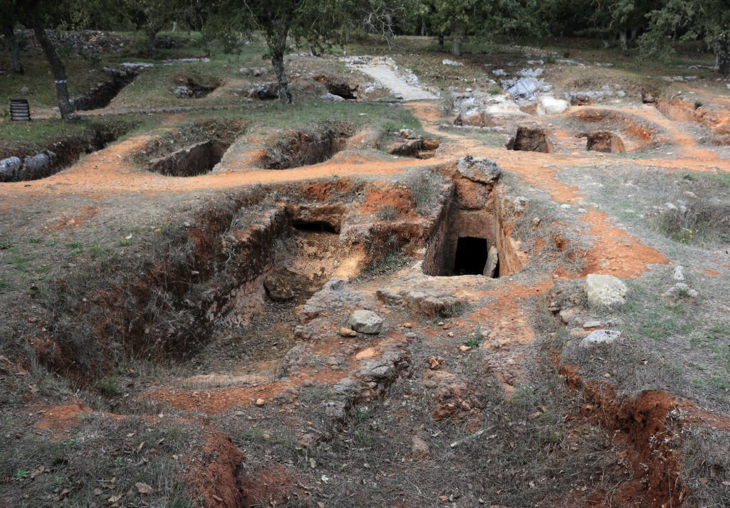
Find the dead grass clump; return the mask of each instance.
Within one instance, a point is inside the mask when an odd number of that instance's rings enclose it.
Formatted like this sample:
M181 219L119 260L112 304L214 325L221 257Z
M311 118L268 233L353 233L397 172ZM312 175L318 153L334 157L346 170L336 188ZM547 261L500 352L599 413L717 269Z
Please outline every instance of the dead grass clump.
M658 216L659 227L665 234L676 241L689 244L693 243L710 244L725 244L730 243L730 202L723 202L719 200L713 200L693 199L692 201L668 208Z
M683 444L682 449L682 467L680 472L683 482L690 488L690 496L685 502L690 505L713 507L726 506L728 499L728 482L730 482L730 431L697 426L690 426L682 429Z
M444 180L439 172L431 168L418 168L409 172L405 178L404 184L406 185L413 204L417 212L423 215L427 215L433 211L435 205L439 202L443 190Z
M12 431L15 436L13 446L0 446L0 474L3 479L3 497L8 500L29 499L36 506L93 506L114 498L127 505L189 506L193 504L182 480L183 464L179 457L187 453L191 444L201 441L199 427L184 424L152 425L143 417L126 417L122 419L111 419L100 413L88 412L79 416L86 429L82 435L58 441L20 430L33 428L31 419L18 420L19 416L5 419L0 423L0 430L5 434Z

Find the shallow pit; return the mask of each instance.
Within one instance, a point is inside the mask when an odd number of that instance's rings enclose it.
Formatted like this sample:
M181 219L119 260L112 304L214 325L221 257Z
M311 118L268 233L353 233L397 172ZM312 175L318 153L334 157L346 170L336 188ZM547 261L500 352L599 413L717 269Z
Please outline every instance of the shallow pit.
M259 164L266 169L288 169L325 162L346 148L348 139L353 135L352 127L345 124L329 124L314 130L291 132L285 135L264 151Z
M593 133L604 132L611 133L617 137L620 132L620 138L624 148L624 152L629 152L653 146L656 142L661 142L655 126L637 117L619 112L608 110L588 108L570 115L573 129L580 133ZM624 153L622 152L611 152L615 153Z
M333 95L340 97L346 100L356 100L357 98L358 85L350 83L346 81L329 76L319 75L314 78L314 80L324 85L328 92Z
M616 134L609 131L596 131L581 134L578 136L587 138L586 150L591 151L596 151L606 153L625 153L626 149L622 139Z
M509 141L506 146L508 150L521 151L530 151L534 152L551 153L555 151L552 143L548 138L548 133L543 129L524 127L519 127L515 135Z
M178 99L195 99L204 98L216 89L221 85L220 81L211 77L205 77L193 75L177 74L171 78L174 84L173 93Z
M229 145L220 141L206 140L180 149L165 156L154 159L150 161L150 170L157 173L167 176L184 177L195 176L208 173L220 162Z

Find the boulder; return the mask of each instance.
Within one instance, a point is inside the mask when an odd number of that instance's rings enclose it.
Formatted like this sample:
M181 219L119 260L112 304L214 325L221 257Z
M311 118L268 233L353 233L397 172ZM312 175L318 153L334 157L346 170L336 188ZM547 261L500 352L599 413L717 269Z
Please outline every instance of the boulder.
M348 322L349 328L358 332L366 334L379 334L382 329L383 320L379 315L374 312L366 310L356 310L351 315Z
M684 281L685 279L683 268L682 266L676 266L673 271L672 278L677 281ZM0 165L2 164L0 161Z
M494 278L497 274L497 270L499 259L499 255L496 246L493 245L489 247L487 259L484 270L483 274L488 277Z
M194 94L193 90L186 86L178 86L172 91L176 98L181 99L191 98Z
M265 277L264 283L267 293L272 300L279 301L284 301L291 300L295 295L290 283L287 279L280 274L270 274Z
M320 96L320 99L327 101L337 102L341 102L346 100L342 97L328 92Z
M619 278L609 275L590 274L586 277L585 284L585 289L588 301L591 305L608 307L611 306L619 306L625 304L625 297L628 291L627 286Z
M50 152L48 153L41 153L25 158L23 162L23 166L18 175L18 179L27 180L42 178L49 175L51 171L52 158L54 154Z
M18 157L11 157L1 160L0 161L0 182L4 182L13 181L18 178L22 164L22 160Z
M614 330L606 330L602 329L593 331L580 341L579 346L581 348L589 348L603 344L610 344L621 338L621 332Z
M567 101L550 96L542 96L538 98L536 113L541 116L546 115L556 115L565 112L570 106Z
M482 157L475 157L468 155L458 161L457 169L462 176L472 181L485 184L495 183L502 176L502 170L495 161Z

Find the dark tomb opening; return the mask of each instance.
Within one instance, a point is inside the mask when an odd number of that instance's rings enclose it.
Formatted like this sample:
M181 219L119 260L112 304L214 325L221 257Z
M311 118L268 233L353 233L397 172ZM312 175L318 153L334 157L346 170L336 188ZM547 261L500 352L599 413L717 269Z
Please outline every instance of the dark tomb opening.
M458 238L453 271L454 275L482 275L487 261L488 253L488 249L487 240L483 238L467 237Z

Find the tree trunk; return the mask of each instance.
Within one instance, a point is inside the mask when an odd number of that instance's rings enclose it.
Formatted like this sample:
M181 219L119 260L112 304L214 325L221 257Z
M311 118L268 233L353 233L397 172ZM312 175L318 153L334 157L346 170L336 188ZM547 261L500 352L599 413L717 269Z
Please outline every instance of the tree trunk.
M289 104L293 102L292 95L289 88L289 83L285 71L284 58L289 29L288 19L280 19L275 21L274 25L268 32L266 38L268 47L271 54L271 60L276 75L279 88L278 92L280 101L285 104Z
M461 43L463 39L464 35L464 29L460 29L455 32L453 37L452 52L454 56L461 56Z
M720 73L723 77L730 78L730 43L726 43L723 49L719 50L717 55L718 65L718 69Z
M443 33L439 33L438 36L438 46L439 50L444 50L445 38Z
M284 56L283 52L272 54L272 62L276 75L279 88L278 92L280 101L285 104L289 104L293 102L293 98L289 89L289 85L285 70L284 61Z
M628 56L628 49L627 34L625 30L621 30L619 33L620 44L622 52L624 56Z
M35 3L25 7L26 15L37 40L44 52L51 67L55 82L56 93L60 112L62 119L66 121L70 120L73 116L74 108L70 101L68 92L66 72L64 64L58 55L54 46L48 37L44 28L41 20L35 10Z
M3 33L7 44L11 54L13 72L20 75L24 74L24 69L20 57L20 48L14 34L14 26L11 24L5 24L3 27Z
M155 45L156 41L156 37L159 30L153 29L155 28L151 28L147 30L146 52L148 56L154 56L156 53L156 49Z

